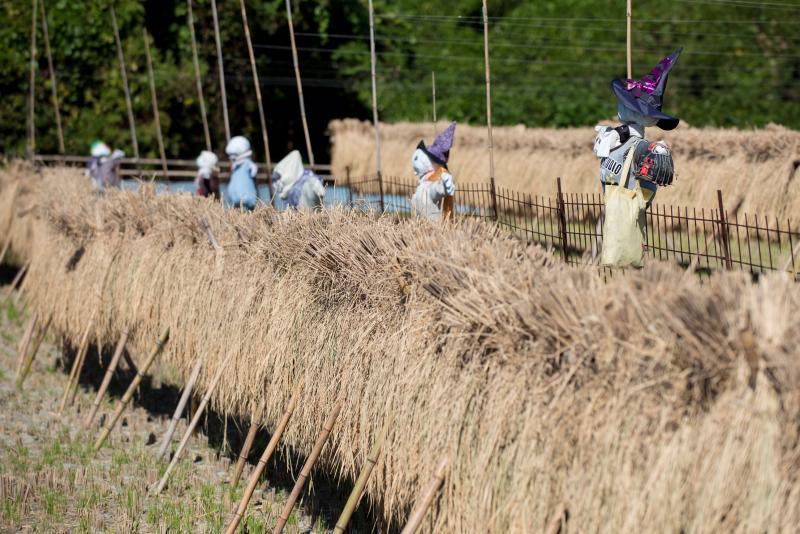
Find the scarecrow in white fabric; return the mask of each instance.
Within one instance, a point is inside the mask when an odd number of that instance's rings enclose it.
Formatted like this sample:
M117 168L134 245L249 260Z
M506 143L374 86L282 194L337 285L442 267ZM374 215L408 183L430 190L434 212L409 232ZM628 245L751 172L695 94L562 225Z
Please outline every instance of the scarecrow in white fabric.
M431 145L426 147L425 142L421 140L412 157L412 168L420 181L411 201L413 213L418 217L436 221L447 219L452 216L453 197L456 189L453 177L448 170L447 165L454 138L456 123L452 122L445 131L438 136Z
M122 187L118 173L121 163L121 159L125 156L124 152L118 149L112 152L109 146L102 141L96 140L91 144L90 151L90 157L87 163L87 169L85 174L91 178L95 191L99 194L103 193L107 187L118 188Z
M631 170L636 180L628 180L628 188L634 189L638 181L649 207L659 186L667 186L672 183L674 175L673 160L669 149L665 143L648 141L645 136L645 127L656 126L663 130L671 130L677 127L680 120L663 112L662 107L668 76L682 50L678 49L664 59L647 75L640 80L626 79L617 79L612 82L612 89L618 101L618 117L623 124L615 128L608 126L597 126L594 152L600 160L600 178L604 191L607 185L615 186L620 183L621 174L627 154L631 148L635 149Z
M211 151L203 150L196 160L196 164L198 168L194 183L195 187L195 191L198 196L209 197L216 199L220 198L218 171L218 157Z
M322 207L324 199L325 189L321 179L311 170L303 167L300 151L294 150L282 159L275 167L272 178L276 194L292 208L298 210L316 210Z
M231 176L227 191L228 200L231 205L250 211L255 209L257 201L257 192L255 180L257 173L257 166L252 160L252 152L250 143L244 136L235 136L227 143L226 152L231 161Z

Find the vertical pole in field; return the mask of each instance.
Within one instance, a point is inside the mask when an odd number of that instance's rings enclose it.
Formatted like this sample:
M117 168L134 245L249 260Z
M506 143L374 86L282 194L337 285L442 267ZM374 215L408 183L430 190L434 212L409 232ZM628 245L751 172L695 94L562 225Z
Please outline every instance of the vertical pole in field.
M627 67L627 75L628 79L632 79L632 4L632 0L627 0L626 19L626 35Z
M307 121L301 80L298 61L298 57L293 25L291 0L286 0L287 17L289 29L295 75L298 92L301 116L309 162L313 168L315 163L314 158Z
M382 173L381 150L377 101L376 66L376 57L374 27L374 10L372 0L370 0L368 5L369 11L370 43L371 67L371 85L373 116L373 120L375 139L376 161L376 165L380 196L380 205L382 214L385 209Z
M139 149L132 103L125 62L124 55L114 8L112 3L110 9L113 29L118 56L121 77L126 104L134 158L139 159Z
M165 180L169 183L169 178L164 145L161 126L157 98L150 46L149 37L146 28L143 33L145 48L152 105L156 129L157 140L162 164L162 169Z
M490 182L492 197L492 202L495 220L498 220L498 215L496 197L494 154L492 127L492 109L489 46L488 13L487 0L483 0L482 5L482 9L484 32L484 51L485 69L486 91L486 108L489 156L490 172Z
M436 86L435 71L431 71L432 87L432 109L433 115L434 135L434 139L437 134L437 116L436 93Z
M37 0L32 0L32 12L30 62L29 102L28 109L28 139L27 156L33 162L36 146L35 133L35 83L37 63L36 58L37 53L36 48L36 29L37 7Z
M267 169L267 175L270 198L274 195L272 180L272 168L266 122L260 84L248 21L246 10L245 0L240 0L242 20L246 39L253 77L262 135L264 146Z
M192 55L197 90L200 108L206 146L207 151L211 151L212 147L209 127L202 85L202 81L198 56L196 38L193 15L192 0L187 0L188 16L188 23L190 31Z
M56 78L50 44L45 5L45 0L40 0L43 33L50 77L57 132L59 144L59 154L65 154L65 146L61 118Z
M223 116L226 138L226 143L230 140L231 136L228 112L226 89L223 58L218 16L216 0L211 0L213 20L217 53L218 63L219 77L221 96L223 108Z

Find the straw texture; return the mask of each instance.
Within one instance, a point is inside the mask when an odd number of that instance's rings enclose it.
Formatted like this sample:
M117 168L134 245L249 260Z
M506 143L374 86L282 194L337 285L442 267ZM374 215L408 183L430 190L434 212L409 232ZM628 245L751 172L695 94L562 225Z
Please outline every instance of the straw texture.
M545 529L566 504L569 532L789 532L800 523L800 359L800 290L782 274L765 275L757 286L740 273L725 273L700 285L692 276L662 264L603 280L594 270L567 268L540 248L526 245L484 224L457 223L443 227L422 221L373 218L337 211L316 214L224 211L217 203L188 196L113 191L97 199L76 171L54 170L39 176L7 172L0 177L0 207L20 179L26 183L21 193L34 211L13 217L14 249L31 261L26 297L32 310L53 314L51 329L76 343L97 300L92 297L112 255L116 253L92 335L111 348L125 328L136 324L128 346L144 354L167 327L173 332L155 372L183 381L199 357L207 362L196 387L203 393L223 362L230 361L210 401L218 410L247 417L264 401L263 424L274 429L299 379L305 383L281 444L306 458L323 423L341 396L345 405L316 467L354 480L387 417L394 420L366 493L390 525L401 526L440 457L452 459L441 498L422 528L440 532L527 532ZM199 219L206 217L222 248L215 252ZM29 243L16 242L24 229L32 234Z

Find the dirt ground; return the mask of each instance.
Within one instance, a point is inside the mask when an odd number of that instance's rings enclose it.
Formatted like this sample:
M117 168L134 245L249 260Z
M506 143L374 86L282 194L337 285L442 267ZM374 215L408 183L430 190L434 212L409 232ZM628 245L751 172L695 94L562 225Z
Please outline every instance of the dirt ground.
M248 465L237 489L228 484L233 468L230 450L221 450L225 441L218 446L203 432L196 433L163 494L157 497L147 492L165 470L168 460L156 463L155 454L175 403L167 403L159 414L140 405L130 406L105 446L96 454L92 454L91 447L104 416L111 415L125 386L120 378L111 397L107 395L95 422L89 431L80 430L83 417L93 401L96 390L83 382L74 404L61 417L56 413L68 377L59 366L60 352L51 338L44 343L21 390L15 387L16 353L26 320L12 299L0 306L0 499L0 532L221 532L240 497L252 464ZM278 490L262 480L252 500L240 531L251 532L271 531L287 497L290 484L279 485ZM297 503L285 533L328 532L332 524L329 516L321 515L309 503ZM185 418L179 425L173 443L173 451L186 426ZM254 450L251 460L257 458L260 451Z

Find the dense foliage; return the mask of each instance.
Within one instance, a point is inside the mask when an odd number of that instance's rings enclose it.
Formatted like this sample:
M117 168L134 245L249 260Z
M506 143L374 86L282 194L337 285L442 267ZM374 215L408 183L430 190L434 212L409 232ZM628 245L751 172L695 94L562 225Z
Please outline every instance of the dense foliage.
M800 3L794 0L758 4L751 0L635 0L634 5L634 75L641 76L677 45L686 48L670 81L666 108L694 125L759 126L773 121L800 129L800 35ZM621 0L561 0L557 2L493 0L489 4L494 122L546 126L588 125L614 114L615 105L608 83L625 72L625 2ZM481 124L486 118L481 9L479 0L427 3L416 0L375 0L379 102L383 120L432 120L431 72L436 72L437 115ZM107 0L45 0L68 153L85 153L92 138L102 138L130 152L129 129ZM144 26L153 35L159 105L169 156L191 157L204 146L195 85L185 2L119 0L115 3L124 45L143 156L157 154L142 36ZM370 117L369 34L368 14L365 0L307 0L293 4L307 109L318 160L326 159L325 128L331 118L347 116ZM279 156L292 147L303 147L284 0L248 0L247 5L267 112L272 151ZM31 15L31 1L5 2L0 10L0 142L6 155L22 154L25 145ZM218 0L232 129L257 138L258 117L238 1ZM220 149L224 136L210 0L195 0L194 13L214 145ZM52 153L58 148L42 30L38 23L37 44L36 122L38 151Z

